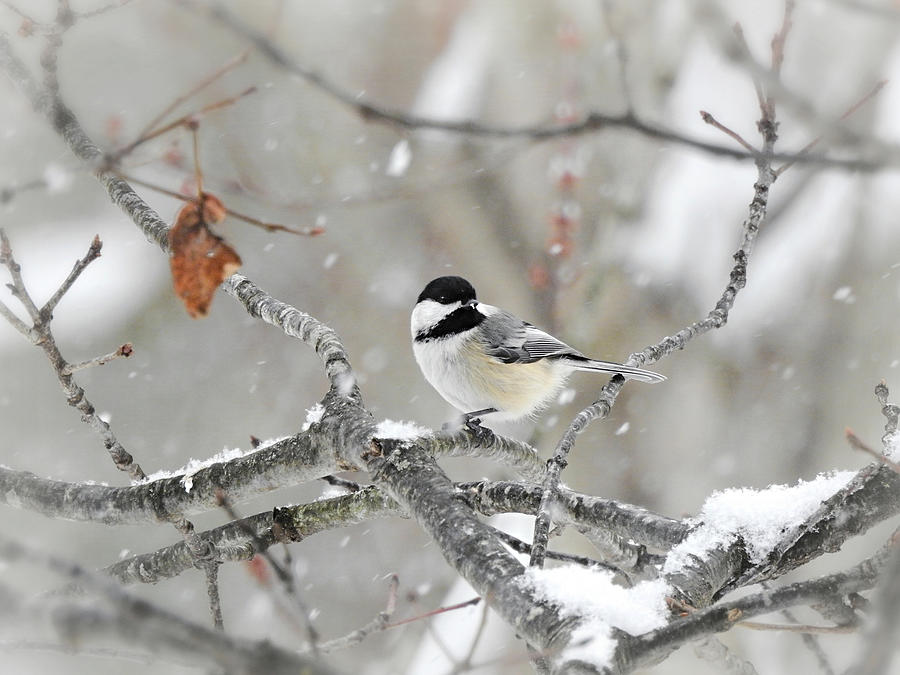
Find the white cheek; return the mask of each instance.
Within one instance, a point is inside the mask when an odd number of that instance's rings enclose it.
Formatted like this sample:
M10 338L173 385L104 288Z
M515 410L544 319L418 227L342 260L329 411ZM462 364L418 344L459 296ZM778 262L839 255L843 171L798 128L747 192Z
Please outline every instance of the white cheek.
M500 311L499 308L484 303L478 302L476 305L476 310L485 316L490 316Z
M448 304L442 304L432 300L426 300L417 304L412 311L411 320L411 333L413 337L424 329L430 328L460 306L459 302Z

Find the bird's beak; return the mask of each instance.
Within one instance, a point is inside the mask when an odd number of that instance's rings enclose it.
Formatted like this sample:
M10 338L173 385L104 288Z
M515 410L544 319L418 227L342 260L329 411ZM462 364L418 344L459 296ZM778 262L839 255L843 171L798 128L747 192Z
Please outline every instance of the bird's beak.
M463 305L465 306L469 306L476 305L478 301L474 299L468 301Z

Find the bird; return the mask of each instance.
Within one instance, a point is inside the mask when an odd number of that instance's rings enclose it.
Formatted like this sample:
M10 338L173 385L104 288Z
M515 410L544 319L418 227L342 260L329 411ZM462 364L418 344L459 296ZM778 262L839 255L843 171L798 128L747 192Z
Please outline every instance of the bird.
M654 372L613 362L592 359L553 336L505 310L480 302L471 283L460 276L442 276L430 281L421 292L412 311L410 323L414 356L426 380L449 403L460 412L466 425L480 425L482 416L490 414L493 421L512 421L534 417L548 405L562 387L571 373L577 370L620 374L626 378L652 383L664 381L666 377Z

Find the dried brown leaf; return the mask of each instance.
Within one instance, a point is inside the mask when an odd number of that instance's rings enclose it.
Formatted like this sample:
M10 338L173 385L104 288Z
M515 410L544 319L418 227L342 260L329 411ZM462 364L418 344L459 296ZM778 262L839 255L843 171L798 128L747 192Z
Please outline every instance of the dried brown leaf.
M187 203L180 211L169 233L170 265L175 293L183 302L187 311L192 318L206 317L216 288L241 266L241 259L235 250L222 238L211 231L207 223L220 223L228 213L221 201L211 195L203 194L202 205L195 201Z

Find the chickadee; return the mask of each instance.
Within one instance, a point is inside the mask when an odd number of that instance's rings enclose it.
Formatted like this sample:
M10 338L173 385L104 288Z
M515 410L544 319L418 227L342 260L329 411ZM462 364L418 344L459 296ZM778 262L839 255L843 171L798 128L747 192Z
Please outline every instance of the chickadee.
M652 383L664 381L665 377L653 372L616 363L591 359L547 333L503 310L477 301L475 289L467 280L457 276L446 276L432 280L420 294L411 316L411 329L414 355L425 378L447 402L463 413L467 423L484 414L495 413L496 420L514 420L533 415L547 405L574 370L617 373L629 378Z

